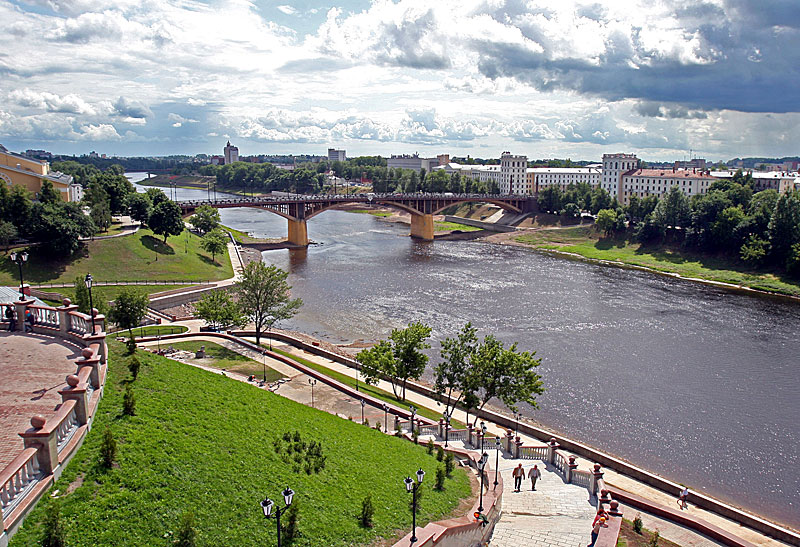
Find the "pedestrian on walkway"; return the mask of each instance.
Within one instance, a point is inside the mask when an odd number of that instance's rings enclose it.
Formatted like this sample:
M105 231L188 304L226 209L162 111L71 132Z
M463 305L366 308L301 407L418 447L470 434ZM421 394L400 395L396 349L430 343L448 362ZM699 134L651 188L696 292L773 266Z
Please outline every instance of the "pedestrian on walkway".
M35 323L35 317L30 309L26 307L24 322L25 320L24 328L25 332L33 332L33 327Z
M607 527L606 522L606 517L602 517L598 520L597 520L593 526L591 534L591 543L586 547L592 547L594 546L599 535L599 532L602 527Z
M689 492L688 488L684 487L677 500L678 507L682 510L688 508L687 497L688 499Z
M522 463L519 463L517 467L513 469L512 476L514 477L514 481L515 487L514 485L515 492L520 492L521 487L521 483L525 475L525 471L524 471Z
M534 491L536 490L535 486L537 481L541 476L540 470L536 464L528 471L528 477L531 481L531 490Z
M13 307L13 305L9 305L6 309L5 314L6 319L8 320L9 324L8 331L12 332L16 330L16 326L17 320L16 312Z

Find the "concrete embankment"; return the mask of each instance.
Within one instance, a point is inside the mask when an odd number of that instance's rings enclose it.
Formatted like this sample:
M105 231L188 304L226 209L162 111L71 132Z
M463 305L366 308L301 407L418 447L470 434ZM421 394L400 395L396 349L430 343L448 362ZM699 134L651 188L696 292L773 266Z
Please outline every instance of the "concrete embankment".
M476 227L490 231L501 232L512 232L517 230L514 226L483 221L463 217L444 215L444 221L451 222Z

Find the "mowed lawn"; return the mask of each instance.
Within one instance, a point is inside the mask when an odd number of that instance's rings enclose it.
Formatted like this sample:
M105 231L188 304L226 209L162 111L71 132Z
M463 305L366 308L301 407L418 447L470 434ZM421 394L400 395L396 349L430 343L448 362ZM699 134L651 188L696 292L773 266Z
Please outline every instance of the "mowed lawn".
M95 281L152 281L179 280L188 282L221 280L232 276L232 269L227 252L217 256L212 263L211 255L200 248L201 238L186 231L182 235L169 237L167 243L147 229L142 229L134 234L117 238L85 242L81 251L71 258L59 259L38 254L35 247L30 248L28 261L23 267L25 281L34 284L40 283L73 282L76 277L91 273ZM0 284L11 285L18 283L19 277L17 265L7 257L0 261Z
M754 270L734 259L724 256L704 255L677 247L657 246L645 246L625 238L601 238L592 226L563 229L541 230L518 236L514 240L539 249L555 250L577 254L586 258L619 262L629 265L646 267L657 271L674 273L687 277L721 282L790 295L800 295L800 281L774 271Z
M283 488L292 487L299 512L299 537L291 544L297 546L334 546L367 545L379 537L393 537L409 530L411 522L410 497L401 481L421 467L426 473L417 524L451 514L461 498L472 494L466 472L457 468L441 493L433 489L437 467L444 466L420 446L294 402L256 387L142 351L136 352L142 364L138 379L132 385L136 400L136 416L122 416L122 396L130 377L123 345L112 341L110 372L104 395L92 431L51 492L57 491L69 546L115 545L120 546L170 545L182 514L190 511L195 517L198 545L275 545L275 522L264 519L259 503L266 496L280 503ZM318 475L296 467L293 458L276 453L275 440L297 430L303 443L321 442L325 465ZM20 531L12 538L11 547L40 545L45 509L53 501L48 493L25 521ZM118 443L117 463L109 470L98 466L100 441L106 427L111 429ZM363 499L370 494L374 508L374 528L362 528L357 521Z

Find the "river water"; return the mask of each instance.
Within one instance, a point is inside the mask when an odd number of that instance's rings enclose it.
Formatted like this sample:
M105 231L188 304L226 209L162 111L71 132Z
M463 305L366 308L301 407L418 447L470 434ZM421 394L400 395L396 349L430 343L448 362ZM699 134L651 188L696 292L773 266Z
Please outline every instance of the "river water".
M308 221L309 236L316 244L303 251L267 251L263 260L289 270L293 293L305 301L298 316L280 325L334 341L385 338L391 329L419 319L433 328L432 360L438 359L439 340L454 334L466 321L472 321L481 336L491 333L542 358L541 372L548 391L539 398L539 409L523 408L523 413L550 428L698 490L796 528L800 528L800 388L797 381L800 350L800 304L776 298L745 294L652 274L556 258L523 249L471 241L418 242L408 237L408 226L390 224L371 216L330 210ZM250 209L222 209L222 223L260 237L285 237L287 221L267 211ZM204 198L205 191L179 190L179 199Z

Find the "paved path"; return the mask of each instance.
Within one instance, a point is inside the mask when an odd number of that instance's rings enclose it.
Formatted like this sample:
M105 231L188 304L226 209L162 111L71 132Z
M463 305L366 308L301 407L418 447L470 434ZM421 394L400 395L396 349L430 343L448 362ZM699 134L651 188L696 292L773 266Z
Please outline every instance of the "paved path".
M61 339L41 334L26 334L1 331L0 336L0 410L0 471L23 450L23 443L18 434L29 428L31 417L38 414L48 417L62 400L57 391L66 387L65 377L76 372L75 360L80 357L79 348Z

